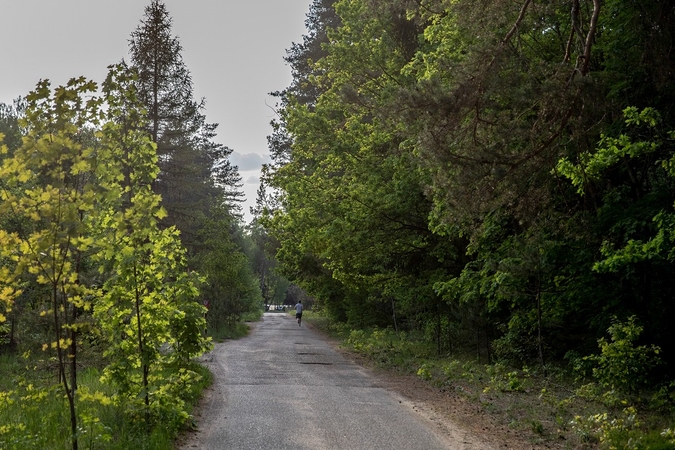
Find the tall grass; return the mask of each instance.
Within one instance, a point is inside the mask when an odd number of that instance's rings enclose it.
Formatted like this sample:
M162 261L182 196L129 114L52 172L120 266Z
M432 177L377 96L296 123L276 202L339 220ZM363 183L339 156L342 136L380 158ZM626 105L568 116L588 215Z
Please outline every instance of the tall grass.
M224 324L216 328L209 329L208 332L209 336L216 342L223 342L227 340L236 339L246 336L249 332L249 326L242 322L236 322L231 324Z
M0 355L0 409L0 449L7 450L31 449L52 450L72 449L68 405L60 386L54 382L54 375L48 371L36 369L36 362L30 358L18 358L12 355ZM78 378L77 412L78 416L78 443L80 449L126 450L131 449L168 450L173 448L174 440L182 428L168 418L164 422L161 417L150 429L132 420L123 401L115 397L113 387L102 383L98 368L89 368L81 371ZM191 369L202 375L199 383L191 386L182 393L183 400L192 407L198 400L201 392L212 380L210 371L195 364Z
M215 325L210 326L208 330L208 334L215 342L222 342L228 340L241 338L249 334L250 328L247 324L247 322L254 322L260 320L263 313L262 309L258 309L246 313L239 317L233 317L232 320L227 320Z

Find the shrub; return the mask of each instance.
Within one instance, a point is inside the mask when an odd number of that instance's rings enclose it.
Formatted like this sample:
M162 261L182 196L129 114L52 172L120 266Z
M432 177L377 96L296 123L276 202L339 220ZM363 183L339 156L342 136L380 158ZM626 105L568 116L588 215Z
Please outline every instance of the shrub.
M596 364L592 370L593 376L604 388L615 390L630 394L636 394L648 383L650 371L660 363L659 354L661 349L657 346L635 346L636 342L643 330L636 322L635 316L630 316L627 321L622 323L615 319L608 329L610 336L610 342L603 338L599 339L598 343L601 351L600 355L593 355L583 358Z
M597 440L603 447L610 448L636 449L640 448L640 432L638 428L641 425L637 418L637 414L634 407L628 407L623 410L621 417L612 417L606 412L598 414L594 414L587 417L576 416L572 421L572 428L586 441L592 442Z

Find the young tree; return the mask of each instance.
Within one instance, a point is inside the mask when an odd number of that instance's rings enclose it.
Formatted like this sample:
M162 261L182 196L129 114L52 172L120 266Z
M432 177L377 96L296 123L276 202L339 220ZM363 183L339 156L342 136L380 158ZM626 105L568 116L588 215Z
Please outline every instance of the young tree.
M4 230L0 233L2 257L13 261L13 271L4 266L1 272L4 299L17 295L21 291L11 287L27 273L35 275L38 284L49 287L50 302L44 313L52 316L54 340L43 347L55 349L58 363L58 377L69 405L72 442L73 449L77 450L77 426L78 418L76 410L78 333L85 324L81 314L92 310L92 301L98 294L96 288L83 281L84 260L94 247L89 220L90 211L95 208L97 200L93 187L96 155L89 130L98 123L100 100L93 98L86 100L96 89L96 84L79 77L52 91L47 81L41 81L35 90L28 96L25 123L27 133L20 148L4 160L0 173L2 181L2 211L34 222L34 228L24 236Z
M154 415L169 414L183 421L187 416L178 392L197 375L188 369L189 360L205 351L211 345L203 335L205 326L204 309L197 301L199 276L187 270L185 253L175 227L160 229L158 222L166 214L160 204L160 196L152 192L151 185L159 171L155 146L143 129L146 119L136 95L134 79L123 67L113 67L103 87L107 107L107 121L101 134L101 147L98 155L100 187L104 201L93 216L101 249L96 258L105 277L104 292L93 311L108 344L105 353L109 361L104 377L113 382L134 408L136 399L142 399L143 419L148 423ZM166 368L172 366L181 374L176 379L167 375Z
M113 67L103 87L103 97L93 96L99 87L81 77L51 91L48 81L41 82L29 96L23 125L26 131L21 146L10 155L6 146L1 147L4 157L0 171L0 215L9 214L32 225L18 230L0 228L0 324L21 291L22 283L33 282L48 288L49 298L42 315L52 316L53 340L42 347L57 352L58 381L62 385L70 410L72 446L78 449L77 375L80 332L95 325L101 330L108 364L104 371L133 412L142 411L146 421L159 414L168 414L180 421L188 417L179 393L199 375L189 370L189 360L207 349L210 341L204 337L204 308L197 302L199 277L186 269L185 253L174 227L160 229L158 222L165 214L158 195L152 192L151 184L158 172L155 146L141 127L145 119L135 95L133 76L122 66Z

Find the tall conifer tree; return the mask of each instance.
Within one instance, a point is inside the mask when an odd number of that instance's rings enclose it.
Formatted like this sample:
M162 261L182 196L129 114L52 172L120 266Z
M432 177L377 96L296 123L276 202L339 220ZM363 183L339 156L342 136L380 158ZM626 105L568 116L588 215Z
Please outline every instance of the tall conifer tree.
M232 166L227 158L232 150L213 141L217 124L207 124L204 112L204 98L197 102L193 96L192 77L181 56L182 47L177 36L171 35L172 20L164 3L159 0L154 0L146 8L140 24L132 33L129 43L131 64L138 74L138 94L148 113L147 130L156 143L161 172L153 187L162 196L164 205L168 212L167 225L176 225L181 232L184 244L190 249L195 236L210 208L215 204L226 203L235 215L239 210L238 203L243 195L240 191L241 181L236 166Z

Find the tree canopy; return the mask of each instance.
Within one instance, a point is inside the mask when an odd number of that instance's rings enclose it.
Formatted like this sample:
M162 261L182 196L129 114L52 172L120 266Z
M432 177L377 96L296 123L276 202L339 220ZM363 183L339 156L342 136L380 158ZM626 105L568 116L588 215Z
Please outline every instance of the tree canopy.
M587 352L615 317L637 316L644 325L644 338L662 347L667 359L674 360L670 322L675 314L671 304L673 268L670 248L674 194L669 165L673 155L672 138L673 70L675 62L667 50L675 37L675 10L662 2L593 1L512 3L429 0L423 1L315 0L310 9L307 35L287 51L294 82L279 95L279 118L269 139L274 163L266 168L266 181L278 196L263 222L279 242L277 254L283 273L304 287L337 316L352 322L422 330L442 348L481 348L482 357L519 361L560 359L569 352Z

